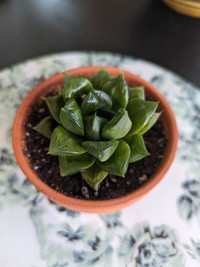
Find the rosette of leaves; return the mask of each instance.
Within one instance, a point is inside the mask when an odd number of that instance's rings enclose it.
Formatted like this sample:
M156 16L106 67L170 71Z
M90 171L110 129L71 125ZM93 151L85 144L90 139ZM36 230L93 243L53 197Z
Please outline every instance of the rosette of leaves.
M99 186L103 179L109 174L124 177L129 164L140 160L149 155L144 142L142 135L150 129L158 119L159 115L156 111L158 104L157 102L145 101L144 87L128 87L122 73L115 78L102 68L91 77L73 76L63 72L64 80L64 86L59 91L58 95L44 98L51 115L43 119L34 129L48 138L50 138L50 144L48 153L59 157L60 172L62 176L71 175L80 172L87 184L95 190L98 190Z

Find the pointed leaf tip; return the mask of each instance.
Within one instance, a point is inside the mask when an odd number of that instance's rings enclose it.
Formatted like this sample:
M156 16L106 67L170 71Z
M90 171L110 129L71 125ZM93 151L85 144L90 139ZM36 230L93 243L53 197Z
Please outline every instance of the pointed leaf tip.
M101 170L99 166L95 164L94 165L86 170L87 171L81 172L82 177L90 187L96 191L97 191L101 182L107 177L108 173Z
M85 135L88 140L100 140L101 138L101 130L103 126L104 126L107 121L107 120L101 117L96 115L96 113L93 115L89 116L85 116L84 119L85 131Z
M91 81L93 85L94 88L98 90L102 90L103 86L111 79L113 78L112 75L111 75L103 68L102 68L92 76Z
M132 123L128 115L127 111L126 111L122 109L120 110L119 110L113 118L105 124L102 130L102 137L105 139L119 139L123 137L128 133L132 126Z
M84 136L84 126L81 111L75 99L70 99L61 110L60 113L60 121L63 126L68 130L73 133L82 136Z
M70 175L74 174L91 167L94 164L95 160L92 156L86 153L82 155L68 156L59 156L60 171L62 176Z
M56 121L50 116L47 117L45 117L42 121L41 120L39 124L32 128L35 130L46 137L50 139L53 132L57 125Z
M138 99L145 100L144 86L139 86L141 87L131 87L127 90L129 90L129 100L133 99L134 98Z
M129 145L131 150L129 162L132 163L140 160L149 155L150 155L146 148L144 141L141 135L137 134L134 134L134 135L126 137L125 139L126 141Z
M64 99L67 101L72 98L76 98L82 96L82 95L87 93L93 89L92 83L85 77L77 76L73 76L66 73L63 73L64 80L63 95Z
M65 155L63 156L69 155L73 155L82 154L86 152L86 151L82 146L81 144L82 140L73 134L68 131L63 127L61 126L57 126L59 127L56 127L51 137L51 140L49 148L49 153L55 155Z
M104 162L97 161L97 163L102 170L111 174L123 177L125 174L127 170L129 162L130 154L130 148L128 144L125 141L121 140L120 140L117 148L113 155L106 161Z
M83 115L90 114L88 113L94 112L99 109L110 109L112 105L112 101L109 95L102 91L96 90L94 90L87 94L83 101L81 105L81 111Z
M139 99L134 99L136 98L132 99L128 102L127 110L130 118L132 122L132 127L128 134L129 135L131 135L137 133L147 124L149 120L153 115L158 105L158 102L146 101Z
M55 120L59 123L60 123L60 111L62 107L63 107L65 103L63 98L62 95L55 95L57 96L49 97L45 97L43 98L48 107L50 113Z
M157 121L162 113L161 112L159 113L154 113L151 118L150 118L148 122L143 128L138 131L138 134L142 135L151 129Z
M115 140L111 140L113 141L86 141L82 143L82 145L86 150L89 153L102 162L106 161L110 158L117 148L119 141Z
M115 78L108 81L104 86L102 90L109 94L112 100L112 109L115 110L115 111L120 109L121 108L126 108L126 107L128 103L128 87L124 78L123 73L120 74L120 75Z

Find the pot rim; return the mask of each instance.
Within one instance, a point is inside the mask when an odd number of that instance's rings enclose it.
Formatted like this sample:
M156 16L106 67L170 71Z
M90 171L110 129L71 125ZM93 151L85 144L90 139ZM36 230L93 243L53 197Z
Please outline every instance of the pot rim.
M175 157L178 143L178 130L174 114L170 106L164 97L153 85L139 77L127 71L115 67L97 66L86 66L84 67L76 68L64 71L72 75L79 75L79 74L87 76L88 71L92 74L96 72L102 67L113 75L114 77L123 72L126 81L132 81L144 86L145 86L145 91L150 93L155 96L164 111L168 124L168 129L165 129L167 132L168 141L164 157L153 176L143 185L134 191L118 198L103 200L88 200L72 198L60 193L53 189L41 180L33 170L31 169L28 158L24 155L23 150L25 146L24 142L25 134L24 126L30 112L27 112L30 107L30 103L35 103L34 100L38 98L39 92L41 97L42 89L46 88L51 85L53 85L63 80L63 72L56 74L45 80L35 87L25 98L22 102L16 114L12 130L12 142L15 156L21 169L30 181L33 184L48 197L59 204L72 210L92 213L103 213L116 211L129 205L137 201L149 192L162 180L169 169Z

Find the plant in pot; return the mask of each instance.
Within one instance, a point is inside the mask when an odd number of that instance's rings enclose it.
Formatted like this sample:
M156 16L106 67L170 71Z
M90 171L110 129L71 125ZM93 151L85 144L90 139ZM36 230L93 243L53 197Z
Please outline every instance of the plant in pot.
M171 163L175 154L177 142L177 130L175 121L172 111L164 98L152 85L129 73L115 68L84 67L56 75L42 83L32 91L24 101L17 114L13 129L13 145L17 159L23 171L32 182L51 199L68 208L79 211L94 212L107 212L117 210L134 202L142 197L149 191L163 178ZM156 112L158 102L160 111L164 111L160 119L161 112ZM145 144L154 152L151 156ZM148 101L144 99L146 93Z

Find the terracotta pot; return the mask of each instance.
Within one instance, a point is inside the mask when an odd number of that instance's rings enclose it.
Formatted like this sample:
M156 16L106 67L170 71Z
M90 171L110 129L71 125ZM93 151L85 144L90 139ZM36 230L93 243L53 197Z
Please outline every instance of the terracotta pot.
M32 90L24 100L18 110L16 116L13 127L12 137L14 152L18 163L24 173L35 186L49 198L62 206L75 211L95 213L99 213L114 212L132 204L142 198L154 188L165 176L173 161L177 149L178 135L177 127L174 115L169 105L163 96L150 84L137 76L125 71L112 67L103 67L115 77L123 72L126 81L129 86L145 86L146 95L150 101L151 100L159 101L159 109L164 111L160 119L164 126L164 130L167 137L168 141L164 157L153 177L138 189L135 191L126 195L116 199L92 201L88 200L82 200L69 197L57 192L44 183L31 168L29 162L28 158L24 155L23 150L25 146L24 139L25 141L25 131L24 127L34 103L43 101L40 99L54 89L63 85L63 74L59 73L42 82ZM83 67L66 71L68 73L75 76L80 75L87 76L91 76L99 70L100 66L91 66L87 67Z

